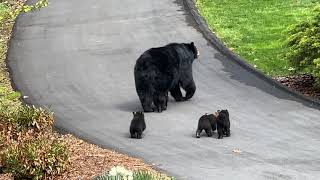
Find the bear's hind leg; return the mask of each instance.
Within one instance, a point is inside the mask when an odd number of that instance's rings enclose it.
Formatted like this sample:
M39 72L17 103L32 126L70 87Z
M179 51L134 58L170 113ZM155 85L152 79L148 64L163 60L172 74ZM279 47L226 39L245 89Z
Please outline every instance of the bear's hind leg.
M211 129L206 129L205 131L208 137L211 137L213 135Z
M200 138L200 135L202 131L202 129L200 130L199 128L196 132L196 138Z
M146 94L143 94L139 95L139 96L144 112L153 112L154 110L152 106L153 98L151 95Z
M143 138L142 137L142 131L139 131L135 134L137 134L136 138L139 139Z
M161 96L159 94L155 93L153 96L153 100L155 111L160 112L162 112L161 101Z
M131 136L131 138L136 138L136 134L137 136L136 132L130 132Z
M161 112L167 109L168 94L167 92L165 93L155 93L153 97L153 100L155 108L158 112Z

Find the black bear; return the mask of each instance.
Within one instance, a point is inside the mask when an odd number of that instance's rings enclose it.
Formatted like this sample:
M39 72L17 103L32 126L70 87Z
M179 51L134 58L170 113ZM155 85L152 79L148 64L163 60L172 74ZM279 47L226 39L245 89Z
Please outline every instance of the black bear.
M162 47L152 48L144 52L137 60L134 69L134 73L136 90L143 108L144 112L152 112L156 110L160 112L166 109L163 102L167 97L169 91L176 101L182 101L190 99L194 95L196 88L193 78L192 71L192 65L194 60L198 57L199 53L193 42L190 43L172 43ZM183 98L180 88L181 87L187 92Z
M228 138L230 135L230 125L229 114L228 110L220 110L222 111L218 111L217 122L216 120L218 135L218 139L222 139L225 134Z
M201 135L202 130L206 130L205 131L208 137L211 137L212 135L212 131L215 131L217 127L216 128L217 124L216 123L218 114L216 113L214 114L206 114L200 117L199 121L198 122L198 127L196 133L196 137L199 138L200 138L200 133Z
M142 138L142 133L146 128L145 120L144 117L144 113L142 112L133 112L133 116L134 116L131 122L130 129L131 138L135 138L140 139Z

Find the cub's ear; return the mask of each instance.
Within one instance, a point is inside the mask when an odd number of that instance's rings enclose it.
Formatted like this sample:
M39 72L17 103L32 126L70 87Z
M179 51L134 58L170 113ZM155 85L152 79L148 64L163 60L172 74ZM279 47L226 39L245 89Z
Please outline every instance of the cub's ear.
M133 113L134 116L135 114L135 112L131 112Z
M192 45L190 46L194 46L194 42L189 43Z

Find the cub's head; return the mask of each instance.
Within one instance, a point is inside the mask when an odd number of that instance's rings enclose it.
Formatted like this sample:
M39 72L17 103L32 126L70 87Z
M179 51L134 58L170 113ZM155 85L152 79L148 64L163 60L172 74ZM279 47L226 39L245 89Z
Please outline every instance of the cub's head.
M134 119L135 118L139 118L144 117L144 113L142 112L133 112Z
M216 114L218 118L218 119L225 120L229 120L229 113L227 109L223 110L218 110Z
M194 42L189 43L191 44L187 44L188 48L193 52L195 60L196 59L198 58L200 54L197 48L194 44Z

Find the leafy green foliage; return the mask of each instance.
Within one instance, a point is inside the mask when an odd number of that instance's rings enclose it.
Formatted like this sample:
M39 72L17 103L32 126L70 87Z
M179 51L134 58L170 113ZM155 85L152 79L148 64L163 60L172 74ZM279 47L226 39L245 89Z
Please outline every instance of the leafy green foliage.
M32 5L25 5L19 6L16 8L9 8L11 4L6 1L0 3L0 21L7 20L14 20L17 15L22 12L26 13L35 10L39 10L39 9L47 6L48 4L48 0L39 0L39 1Z
M315 8L316 15L309 21L305 21L299 24L294 27L289 31L290 35L287 41L287 46L290 48L286 56L291 64L298 70L313 74L317 79L319 84L320 78L320 6Z
M286 38L288 37L287 28L292 25L302 21L313 16L314 12L311 9L320 1L314 0L233 0L195 0L200 13L205 19L210 27L216 34L220 38L225 42L226 46L243 58L256 68L271 76L286 75L290 74L292 69L288 61L284 58L283 58L288 49L284 46Z
M66 146L61 142L57 140L52 140L48 137L43 137L22 143L12 144L5 149L1 154L2 158L2 162L4 166L4 171L8 173L12 173L16 178L21 179L29 178L27 179L45 179L45 178L53 175L58 174L65 170L68 163L68 152Z
M5 17L5 15L9 13L9 8L6 4L2 3L0 3L0 23Z
M174 180L175 178L166 176L161 174L156 174L151 172L145 171L136 171L132 173L132 172L127 170L122 167L116 166L118 167L113 167L110 171L103 174L95 177L94 180Z
M145 171L136 171L135 173L134 171L133 178L135 180L174 180L174 178L169 178L160 174L155 174Z
M8 122L14 124L16 128L17 126L18 131L29 128L33 128L40 131L43 130L50 129L53 124L54 119L53 117L53 113L46 109L41 108L37 108L34 106L25 105L11 106L11 103L3 103L3 101L0 105L0 122Z

